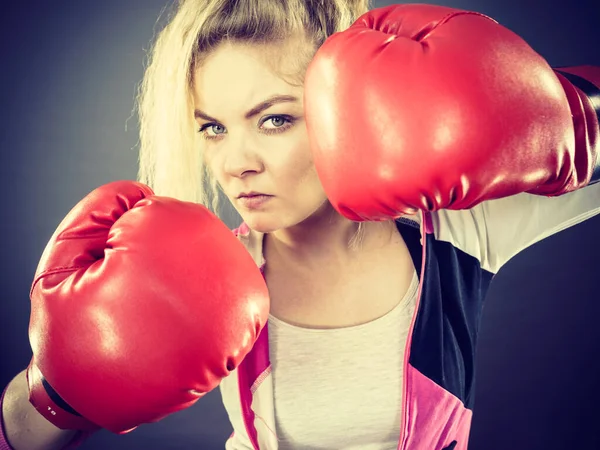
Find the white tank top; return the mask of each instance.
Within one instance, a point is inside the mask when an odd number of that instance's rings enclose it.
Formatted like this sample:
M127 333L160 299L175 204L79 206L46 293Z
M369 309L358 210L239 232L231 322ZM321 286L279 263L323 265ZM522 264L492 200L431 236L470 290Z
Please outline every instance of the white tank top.
M415 271L410 287L402 300L389 312L376 320L356 326L334 329L311 329L295 326L269 315L269 341L274 387L275 415L280 449L330 449L391 450L397 448L400 431L403 377L402 373L405 347L418 292L418 277Z

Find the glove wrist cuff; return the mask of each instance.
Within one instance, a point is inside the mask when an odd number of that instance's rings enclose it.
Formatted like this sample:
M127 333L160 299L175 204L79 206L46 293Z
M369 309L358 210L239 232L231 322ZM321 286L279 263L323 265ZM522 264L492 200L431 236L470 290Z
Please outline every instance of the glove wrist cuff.
M64 430L80 430L93 431L102 428L80 415L65 402L52 388L44 378L42 374L32 360L27 369L26 374L29 390L29 401L44 418L57 427Z

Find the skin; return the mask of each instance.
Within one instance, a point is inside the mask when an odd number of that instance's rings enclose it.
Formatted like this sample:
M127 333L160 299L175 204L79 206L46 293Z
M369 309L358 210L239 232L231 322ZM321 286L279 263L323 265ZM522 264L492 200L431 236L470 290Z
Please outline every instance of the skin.
M365 223L365 237L359 251L351 249L348 244L358 225L337 213L329 202L317 175L311 155L304 116L303 97L304 89L297 77L281 76L285 74L302 75L298 71L298 55L307 53L307 44L297 40L264 45L223 42L212 52L194 72L193 85L194 103L198 128L205 140L204 161L232 204L250 228L265 234L265 256L271 261L275 259L300 262L306 267L322 267L324 262L343 267L358 259L359 254L382 245L389 240L393 228L392 221L387 224ZM238 198L239 193L253 191L274 195L268 202L256 209L247 208ZM284 101L279 101L251 116L246 115L253 108L273 96L285 96Z

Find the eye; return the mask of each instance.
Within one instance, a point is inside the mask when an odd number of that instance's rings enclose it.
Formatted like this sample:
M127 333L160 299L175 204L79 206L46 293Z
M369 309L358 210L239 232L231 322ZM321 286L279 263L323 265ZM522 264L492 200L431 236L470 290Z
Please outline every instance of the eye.
M225 127L219 124L213 123L205 123L198 129L198 133L202 133L205 139L214 139L219 138L219 136L227 132Z
M288 129L293 125L294 120L291 116L283 115L272 115L264 118L260 123L260 127L262 131L266 134L272 134L286 131Z
M263 125L268 123L272 123L273 128L278 128L282 126L287 122L285 118L281 116L272 116L263 122ZM270 127L264 127L267 128L272 128Z

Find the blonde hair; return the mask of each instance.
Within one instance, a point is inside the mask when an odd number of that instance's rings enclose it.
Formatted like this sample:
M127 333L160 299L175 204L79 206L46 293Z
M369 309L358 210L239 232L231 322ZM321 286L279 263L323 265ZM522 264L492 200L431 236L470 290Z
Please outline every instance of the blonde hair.
M301 31L315 44L315 50L333 33L346 29L362 14L368 10L368 0L180 0L174 4L167 24L157 36L149 54L148 65L138 93L137 105L140 124L139 180L153 188L157 194L201 203L209 207L209 197L216 197L215 187L207 189L206 170L203 166L193 114L192 77L194 65L224 40L255 43L264 43L283 40Z
M203 163L202 148L193 117L192 79L195 67L221 42L227 40L246 43L268 43L280 41L300 34L314 45L310 57L331 34L346 29L361 15L369 10L369 0L180 0L172 4L171 10L166 13L167 23L157 35L149 53L146 72L140 85L136 104L140 123L139 180L148 185L158 194L203 204L216 212L219 198L216 180L212 179Z

